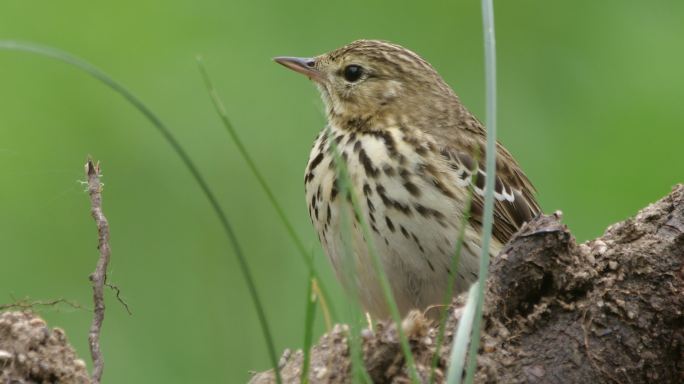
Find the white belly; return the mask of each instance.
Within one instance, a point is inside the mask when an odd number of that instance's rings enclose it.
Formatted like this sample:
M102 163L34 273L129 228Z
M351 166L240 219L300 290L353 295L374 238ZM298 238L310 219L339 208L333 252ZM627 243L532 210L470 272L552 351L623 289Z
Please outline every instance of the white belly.
M446 295L449 280L455 271L457 292L465 290L477 277L480 238L471 227L467 226L458 266L454 271L454 256L467 190L456 185L456 175L452 175L437 153L427 149L420 154L415 151L414 145L401 140L403 133L398 129L384 131L385 136L364 135L361 144L355 143L362 135L332 129L332 137L342 136L338 143L338 153L344 154L352 187L371 236L371 241L386 273L401 313L405 314L412 309L424 310L431 305L440 304ZM339 279L351 294L357 297L365 309L376 317L387 318L389 314L372 259L360 222L356 220L348 200L333 187L338 172L330 164L332 156L323 156L317 159L320 150L329 145L322 132L314 146L305 177L307 202L314 227ZM498 251L500 245L495 244L492 251ZM432 164L432 169L426 169L425 164Z

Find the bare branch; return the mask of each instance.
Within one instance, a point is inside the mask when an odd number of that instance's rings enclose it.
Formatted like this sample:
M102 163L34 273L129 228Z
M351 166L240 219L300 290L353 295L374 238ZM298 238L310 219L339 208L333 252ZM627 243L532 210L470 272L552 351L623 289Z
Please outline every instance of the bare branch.
M104 293L104 288L106 284L106 273L108 264L110 259L111 251L109 244L109 225L107 220L102 211L102 185L100 181L100 168L99 163L96 164L89 158L85 166L85 170L88 186L87 190L91 201L91 214L97 224L98 234L98 248L100 255L94 272L89 276L93 289L94 313L88 336L91 356L93 361L94 366L92 376L93 383L100 384L104 366L104 360L100 348L100 334L105 312Z

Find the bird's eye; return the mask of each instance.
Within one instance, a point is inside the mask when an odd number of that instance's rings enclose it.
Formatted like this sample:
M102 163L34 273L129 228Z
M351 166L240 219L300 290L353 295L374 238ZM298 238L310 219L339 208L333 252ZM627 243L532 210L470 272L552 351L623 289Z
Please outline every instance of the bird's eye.
M350 82L354 82L358 81L361 77L363 73L363 69L361 66L352 64L345 67L344 70L343 75L345 79L346 80Z

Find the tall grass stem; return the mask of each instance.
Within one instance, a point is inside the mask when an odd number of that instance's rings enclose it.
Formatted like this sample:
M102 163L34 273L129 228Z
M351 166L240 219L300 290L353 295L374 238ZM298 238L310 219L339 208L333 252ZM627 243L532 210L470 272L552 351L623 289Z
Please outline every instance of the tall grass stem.
M474 191L472 187L468 189L467 199L465 203L465 211L462 218L455 247L454 255L451 266L452 275L450 276L447 291L443 300L439 318L440 322L435 344L435 351L432 359L429 382L434 384L436 369L439 362L445 334L449 306L454 295L454 291L455 281L458 276L458 270L466 228L470 214L472 203L472 198ZM477 176L475 173L471 185L476 185L475 180Z
M490 256L489 249L492 232L494 196L494 189L496 173L496 145L497 123L496 57L495 32L493 0L482 0L482 8L485 66L486 106L486 124L487 128L485 162L485 190L481 253L478 280L478 292L468 358L466 377L466 383L473 383L477 365L477 358L480 341L484 298Z
M304 335L303 352L303 357L302 370L300 378L300 383L305 384L309 382L309 378L308 376L310 364L310 355L313 338L313 331L315 323L316 304L317 300L316 294L314 290L315 280L311 273L309 276L309 283L307 289L305 321Z
M470 335L475 313L475 308L477 304L477 299L478 283L474 283L469 289L466 303L459 321L457 330L455 335L449 360L449 368L447 376L447 384L460 384L462 380L466 354L471 337Z
M224 126L251 172L258 182L285 227L288 234L294 243L304 262L310 273L312 273L317 282L318 287L322 293L322 299L328 304L328 308L334 320L338 319L336 313L330 294L325 285L321 280L313 262L309 257L303 242L296 232L293 226L282 207L279 203L263 175L259 170L243 143L229 118L224 105L213 84L201 57L197 57L197 62L202 76L216 110L219 115Z

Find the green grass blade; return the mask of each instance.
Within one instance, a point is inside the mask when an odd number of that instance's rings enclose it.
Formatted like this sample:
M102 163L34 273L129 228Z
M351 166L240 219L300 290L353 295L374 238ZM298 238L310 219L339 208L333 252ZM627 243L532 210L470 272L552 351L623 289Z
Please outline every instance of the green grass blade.
M302 370L300 378L300 382L303 384L307 384L309 382L308 377L310 362L310 355L313 338L313 330L315 322L316 304L316 297L313 291L314 283L315 285L313 274L310 273L309 278L309 282L307 292L306 312L305 319L305 328L303 350L303 357Z
M190 157L160 118L155 114L134 94L103 71L86 61L69 53L50 47L23 42L0 40L0 49L27 52L55 59L71 65L80 69L106 85L121 96L143 114L161 134L189 171L209 202L231 244L255 307L267 346L268 352L278 383L282 382L278 366L273 340L265 313L250 270L236 236L226 215L208 184Z
M336 313L330 296L324 284L320 279L312 260L308 256L306 249L301 239L297 234L292 224L285 213L282 207L278 202L273 191L269 186L265 178L258 169L255 163L239 137L226 112L224 105L215 88L201 58L197 57L197 62L207 89L210 95L215 108L220 117L223 124L251 172L257 180L269 200L294 243L307 267L317 280L320 289L332 315L333 319L337 319Z
M476 308L468 359L466 378L466 383L473 383L477 365L477 355L479 347L485 286L488 274L489 258L489 244L491 239L493 219L493 197L495 177L497 115L496 96L496 57L494 19L493 0L482 0L482 10L484 37L486 93L486 115L487 137L485 159L486 167L484 208L482 234L483 238L478 280L478 298Z
M448 314L448 309L454 294L454 288L456 279L458 275L458 269L466 227L470 214L472 201L472 197L474 192L472 188L469 188L467 198L465 204L465 211L461 221L456 243L451 269L453 272L448 284L447 290L444 297L440 314L439 330L436 338L435 349L431 364L429 383L434 383L436 369L439 362L441 349L444 339ZM475 180L477 176L475 173L471 185L476 185Z
M349 342L350 356L352 364L352 377L354 383L363 383L372 384L373 382L365 367L363 359L363 347L361 335L362 326L364 318L363 314L359 311L359 307L357 303L351 303L350 308L352 321L350 322L349 337Z
M470 335L475 313L475 309L477 300L478 282L470 287L466 303L463 309L463 312L459 321L457 331L452 346L449 362L449 368L447 376L447 384L460 384L462 380L466 354L470 340Z
M348 339L350 354L353 383L373 383L365 367L363 356L363 347L361 335L363 318L364 317L360 310L360 299L356 290L350 289L348 293L351 298L351 302L348 308L351 320L349 324ZM343 272L347 282L352 283L355 275L354 266L354 255L352 243L351 222L348 212L342 208L340 211L341 233L343 253ZM341 192L344 197L350 187L346 180L340 180L338 186Z
M389 281L385 272L373 241L373 236L362 212L356 195L351 185L351 181L348 172L332 134L328 126L326 133L334 158L336 168L339 178L344 181L340 189L340 193L346 193L350 198L354 214L359 218L359 222L364 236L369 254L380 283L384 297L389 307L392 318L395 323L401 346L412 383L421 383L422 381L418 373L413 355L407 338L403 331L402 325L402 321Z

